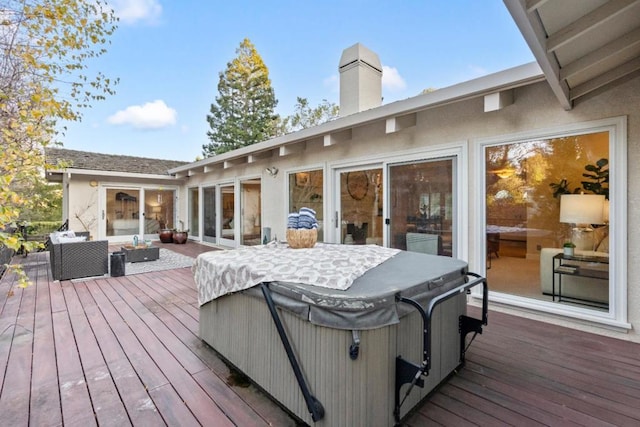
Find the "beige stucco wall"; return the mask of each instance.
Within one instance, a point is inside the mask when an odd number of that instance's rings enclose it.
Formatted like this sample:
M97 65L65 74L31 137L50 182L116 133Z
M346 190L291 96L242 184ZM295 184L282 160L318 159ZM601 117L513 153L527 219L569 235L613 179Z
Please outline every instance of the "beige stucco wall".
M98 187L93 187L89 184L91 180L81 179L76 179L72 178L68 180L69 186L68 212L69 224L69 229L76 231L89 231L93 238L98 238L98 217L99 213L98 206Z
M479 259L485 254L475 254L472 249L481 235L481 219L475 207L483 192L470 190L482 184L477 182L476 144L478 139L498 137L536 130L545 130L571 124L622 116L627 116L628 165L627 189L628 205L628 260L637 259L640 254L639 217L633 214L640 206L640 170L638 166L640 159L640 78L636 78L610 90L577 102L571 111L563 110L545 82L516 89L514 95L515 103L501 110L487 113L483 112L483 98L478 98L417 113L416 126L391 134L385 134L385 122L381 121L352 129L352 139L329 147L324 147L321 140L308 141L304 150L298 154L281 157L275 155L271 158L206 174L197 174L188 178L188 186L216 183L236 177L262 177L263 205L263 226L272 227L272 235L284 236L287 203L286 186L287 171L308 167L325 166L329 175L332 166L362 161L373 156L390 156L410 150L453 144L468 144L469 260L471 266L480 265ZM631 261L628 267L628 319L633 329L627 334L554 316L505 307L496 308L547 321L552 321L597 332L640 341L636 330L640 325L640 267ZM269 176L263 169L271 166L277 166L281 172L275 177ZM182 192L181 215L186 218L186 192ZM325 202L332 194L325 194Z

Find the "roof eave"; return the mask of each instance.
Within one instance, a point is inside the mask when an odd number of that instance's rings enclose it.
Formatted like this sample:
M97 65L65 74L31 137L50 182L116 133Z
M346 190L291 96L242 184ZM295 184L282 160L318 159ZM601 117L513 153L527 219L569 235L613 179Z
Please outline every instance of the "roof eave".
M157 174L146 174L125 172L94 170L70 168L66 168L62 169L51 169L47 170L47 175L65 175L63 174L78 175L100 177L107 177L111 178L115 177L124 178L147 179L154 180L181 181L181 179L173 175Z
M525 3L520 0L503 0L504 3L532 52L545 76L548 83L551 89L558 99L562 107L566 110L570 110L572 107L569 88L566 83L559 78L560 70L559 65L553 54L546 51L546 35L541 23L537 18L535 10L527 12Z
M404 115L500 91L544 81L544 74L536 62L526 64L441 89L343 117L315 126L205 159L169 170L171 174L188 176L217 164L229 162L261 152L265 152L288 145L343 132L347 130L391 117Z

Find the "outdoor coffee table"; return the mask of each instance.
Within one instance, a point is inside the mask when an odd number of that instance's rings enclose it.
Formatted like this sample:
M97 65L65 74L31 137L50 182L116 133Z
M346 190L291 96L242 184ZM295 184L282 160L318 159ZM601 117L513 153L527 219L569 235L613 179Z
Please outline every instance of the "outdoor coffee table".
M121 247L121 251L125 253L125 262L129 262L133 263L138 262L144 262L158 260L159 258L159 247L149 246L140 246L136 247L130 246Z

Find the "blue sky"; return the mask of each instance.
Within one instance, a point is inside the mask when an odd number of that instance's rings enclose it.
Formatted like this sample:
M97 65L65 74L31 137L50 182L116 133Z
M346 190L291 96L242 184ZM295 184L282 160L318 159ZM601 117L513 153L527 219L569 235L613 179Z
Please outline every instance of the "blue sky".
M104 153L191 161L202 153L202 145L208 143L206 115L217 94L218 75L236 55L235 51L245 36L252 41L268 67L278 103L276 112L283 116L292 114L297 96L307 97L313 107L325 99L338 104L338 63L343 49L359 42L378 54L383 66L383 96L386 103L415 96L427 88L441 88L532 61L534 58L501 0L415 0L375 1L299 0L295 1L109 0L120 19L119 28L113 36L106 55L90 63L90 71L100 70L109 77L121 79L115 94L85 110L81 123L66 123L67 132L61 139L65 148Z

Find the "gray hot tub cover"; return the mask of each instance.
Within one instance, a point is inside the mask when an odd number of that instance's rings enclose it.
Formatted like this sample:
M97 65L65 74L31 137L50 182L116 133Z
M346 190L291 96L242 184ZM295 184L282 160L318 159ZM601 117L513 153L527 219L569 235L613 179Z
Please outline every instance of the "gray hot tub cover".
M417 300L424 306L434 297L460 286L466 282L467 263L453 258L409 252L398 251L397 255L390 258L356 278L348 289L344 290L331 289L307 284L281 281L270 282L269 286L275 304L303 318L316 325L338 329L355 330L374 329L398 323L400 318L413 309L406 304L398 303L395 298L397 294ZM248 288L242 292L262 299L263 295L259 288ZM224 304L224 296L218 302Z

